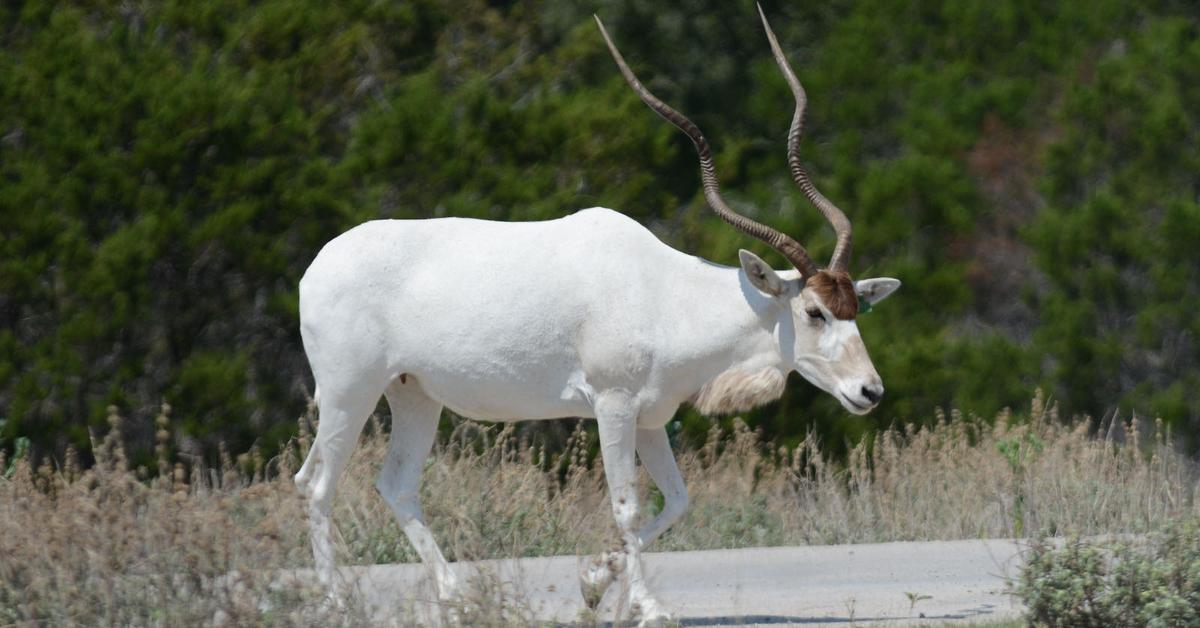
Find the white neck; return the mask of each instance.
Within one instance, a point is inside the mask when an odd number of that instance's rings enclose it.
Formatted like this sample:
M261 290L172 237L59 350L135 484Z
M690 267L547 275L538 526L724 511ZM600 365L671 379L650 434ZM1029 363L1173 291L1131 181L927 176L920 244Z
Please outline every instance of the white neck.
M676 393L689 400L704 414L740 411L777 399L782 393L787 374L791 369L791 347L795 346L791 318L783 304L752 287L739 269L702 262L691 273L675 275L676 289L661 304L662 336L679 369L672 369L678 378Z

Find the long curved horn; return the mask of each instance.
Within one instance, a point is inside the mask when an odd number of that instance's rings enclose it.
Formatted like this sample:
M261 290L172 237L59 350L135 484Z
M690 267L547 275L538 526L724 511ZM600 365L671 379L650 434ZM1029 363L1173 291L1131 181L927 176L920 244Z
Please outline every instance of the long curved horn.
M687 118L660 100L645 88L627 65L606 31L599 17L594 16L604 39L623 76L645 104L685 133L693 142L699 156L704 193L711 208L725 221L740 231L764 241L779 252L800 271L804 280L818 273L818 268L802 245L787 235L733 211L721 197L710 148L698 127Z
M847 271L852 244L852 229L850 221L841 210L816 189L800 160L799 151L807 99L805 91L797 78L783 53L763 11L759 4L758 9L775 59L794 95L796 103L795 110L788 136L788 165L794 180L808 199L812 202L831 224L836 232L837 240L830 264L830 270Z

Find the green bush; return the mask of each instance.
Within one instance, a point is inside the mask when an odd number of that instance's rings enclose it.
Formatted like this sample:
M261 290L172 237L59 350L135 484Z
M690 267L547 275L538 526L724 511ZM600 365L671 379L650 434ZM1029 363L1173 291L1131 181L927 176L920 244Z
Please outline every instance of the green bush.
M601 204L631 215L673 247L732 265L741 246L782 264L765 246L734 232L705 208L690 142L643 106L616 72L590 17L602 14L630 62L654 90L698 122L713 144L718 172L732 206L794 235L820 260L832 251L832 233L788 178L783 147L793 101L771 58L751 1L703 1L673 8L650 0L571 2L230 0L145 2L20 0L0 5L0 419L0 449L26 436L33 458L89 447L89 432L102 429L109 404L123 408L131 450L144 459L153 445L153 418L164 398L179 409L180 449L211 456L222 439L238 450L286 438L312 384L297 330L297 281L325 241L368 219L455 216L509 220L543 220ZM1037 386L1049 391L1068 415L1139 411L1160 417L1184 439L1200 431L1200 350L1200 273L1200 17L1193 2L1108 0L959 2L870 0L765 6L810 98L802 155L820 188L855 221L854 276L893 275L905 289L859 323L889 392L871 417L849 417L837 402L794 377L782 401L745 417L772 437L795 443L814 425L834 449L892 423L921 420L943 406L990 416L1004 406L1018 407ZM683 436L701 441L710 423L685 411Z
M1200 520L1190 520L1169 527L1144 539L1135 538L1100 541L1073 540L1059 549L1046 541L1034 543L1017 592L1028 608L1028 620L1035 625L1067 627L1180 627L1200 625Z

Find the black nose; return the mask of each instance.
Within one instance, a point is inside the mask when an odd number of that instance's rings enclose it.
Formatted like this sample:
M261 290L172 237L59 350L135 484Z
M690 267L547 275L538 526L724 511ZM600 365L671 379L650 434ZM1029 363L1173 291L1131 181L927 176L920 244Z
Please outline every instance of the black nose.
M861 389L862 396L867 399L873 404L877 404L881 399L883 392L883 388L870 388L864 385Z

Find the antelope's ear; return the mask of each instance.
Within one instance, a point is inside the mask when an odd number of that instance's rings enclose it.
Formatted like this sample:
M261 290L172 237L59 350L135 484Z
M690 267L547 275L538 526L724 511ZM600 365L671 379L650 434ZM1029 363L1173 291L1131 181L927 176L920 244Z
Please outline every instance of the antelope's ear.
M774 297L778 297L784 292L785 286L784 280L767 264L752 252L742 249L739 253L741 268L752 285L761 292Z
M891 295L902 284L899 280L892 278L883 277L879 278L872 278L860 280L855 282L855 290L860 299L872 305L879 302Z

